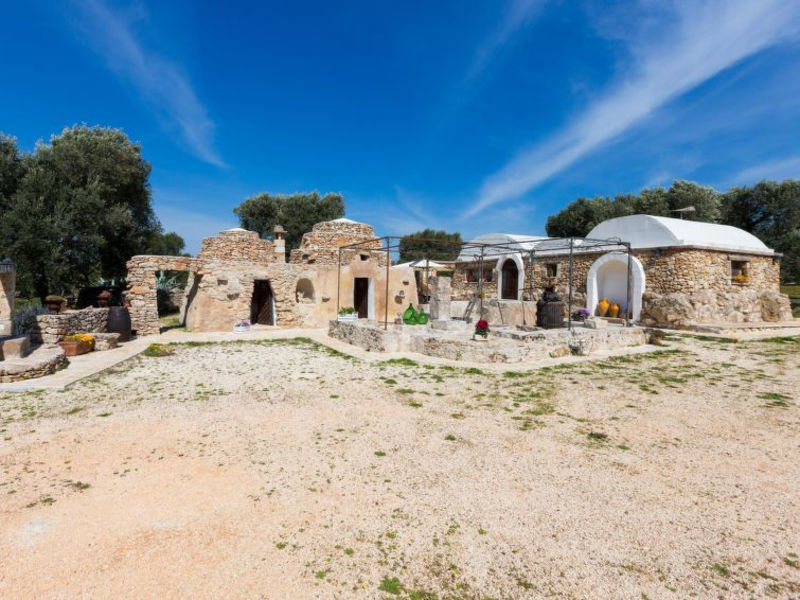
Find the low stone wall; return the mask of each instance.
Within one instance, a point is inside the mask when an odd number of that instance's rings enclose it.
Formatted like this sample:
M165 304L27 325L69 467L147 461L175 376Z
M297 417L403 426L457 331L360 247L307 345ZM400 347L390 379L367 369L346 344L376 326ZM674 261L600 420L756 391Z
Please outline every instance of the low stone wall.
M74 333L93 332L101 333L107 331L110 308L87 308L78 310L70 310L56 314L45 314L36 316L36 321L28 335L33 343L43 343L50 344L59 342L66 336Z
M485 299L483 305L483 316L492 327L503 326L515 326L519 325L536 326L537 307L535 302L491 299ZM450 318L460 318L464 316L469 301L459 300L450 302ZM475 302L470 318L473 323L479 320L479 303Z
M681 329L689 328L696 324L792 321L791 305L788 296L773 290L744 288L725 292L708 290L692 293L674 293L664 294L644 293L641 322L648 326Z
M330 321L329 336L346 342L368 351L385 352L409 351L449 360L479 363L511 363L531 361L574 355L586 355L613 351L622 348L644 345L647 341L645 329L637 327L624 328L618 327L598 330L579 328L573 330L525 331L514 328L501 329L491 333L486 341L471 339L471 332L445 331L436 331L424 326L390 326L387 331L368 322L346 322Z
M26 357L13 359L6 361L0 361L0 383L10 383L45 376L67 367L69 363L61 347L48 345L36 349Z

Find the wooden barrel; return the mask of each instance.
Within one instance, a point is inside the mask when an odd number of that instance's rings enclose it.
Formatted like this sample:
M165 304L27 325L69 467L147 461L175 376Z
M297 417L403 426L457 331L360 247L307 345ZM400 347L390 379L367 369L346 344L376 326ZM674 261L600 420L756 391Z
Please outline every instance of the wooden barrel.
M109 314L107 326L107 333L120 333L119 342L129 341L131 337L131 321L128 309L124 307L109 307Z
M565 304L561 301L551 301L543 304L538 320L541 327L546 328L558 328L563 327Z

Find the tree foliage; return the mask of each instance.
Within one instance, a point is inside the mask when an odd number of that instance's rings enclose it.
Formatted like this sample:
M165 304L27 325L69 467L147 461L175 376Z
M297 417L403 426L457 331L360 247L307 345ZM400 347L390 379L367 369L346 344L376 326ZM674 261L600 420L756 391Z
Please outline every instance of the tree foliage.
M696 212L684 212L683 218L700 221L726 224L741 228L757 236L770 247L784 254L781 273L783 281L800 281L800 181L788 180L780 183L763 181L751 187L735 187L724 193L717 192L712 188L685 181L676 181L669 189L659 188L644 189L637 195L619 195L615 197L578 198L558 213L548 218L546 229L549 236L557 237L584 237L599 223L609 218L638 214L677 217L676 209L694 206Z
M247 199L233 210L238 217L242 228L258 232L262 236L271 235L275 226L279 224L286 230L286 250L298 248L303 234L311 230L314 224L343 217L345 209L344 199L340 194L328 193L321 197L317 192L286 195L277 195L262 193Z
M720 195L712 188L685 181L677 181L668 189L657 187L642 190L638 195L628 194L613 197L597 197L590 199L580 197L556 214L549 217L546 226L547 234L554 237L584 237L600 222L612 218L637 214L645 214L676 217L679 213L673 211L691 206L695 206L695 212L684 212L682 218L708 222L718 222L720 215Z
M400 243L399 258L400 262L408 262L427 258L433 260L444 260L448 261L455 260L459 253L462 240L460 233L448 233L442 230L425 229L402 237Z
M31 155L20 155L12 138L0 138L0 251L14 260L18 270L18 288L22 294L43 297L49 293L72 294L80 287L93 284L100 279L119 278L125 276L125 263L132 255L147 252L151 244L163 233L152 208L149 178L151 165L141 157L140 147L132 142L119 130L98 127L74 126L51 138L50 144L39 144Z

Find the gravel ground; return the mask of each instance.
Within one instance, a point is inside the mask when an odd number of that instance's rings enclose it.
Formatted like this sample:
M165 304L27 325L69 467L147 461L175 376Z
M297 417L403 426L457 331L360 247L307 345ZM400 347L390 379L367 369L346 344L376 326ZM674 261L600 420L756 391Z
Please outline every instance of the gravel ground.
M700 338L668 340L663 352L506 374L418 365L407 360L368 364L307 343L281 342L177 345L169 357L140 356L61 392L0 394L0 598L394 598L414 600L536 598L799 598L800 590L800 339L734 343Z

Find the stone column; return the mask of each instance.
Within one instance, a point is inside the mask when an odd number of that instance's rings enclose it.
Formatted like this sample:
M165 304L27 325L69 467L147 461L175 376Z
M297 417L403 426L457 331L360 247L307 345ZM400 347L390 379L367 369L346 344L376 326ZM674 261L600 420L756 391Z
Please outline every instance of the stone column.
M0 262L0 336L12 335L12 320L15 292L15 282L16 276L15 267L9 258Z
M285 243L285 229L280 225L276 225L273 231L273 239L274 251L276 256L277 262L286 262Z
M429 287L431 291L430 304L431 319L436 320L449 321L451 317L450 306L452 292L451 277L441 277L438 276L429 278Z

